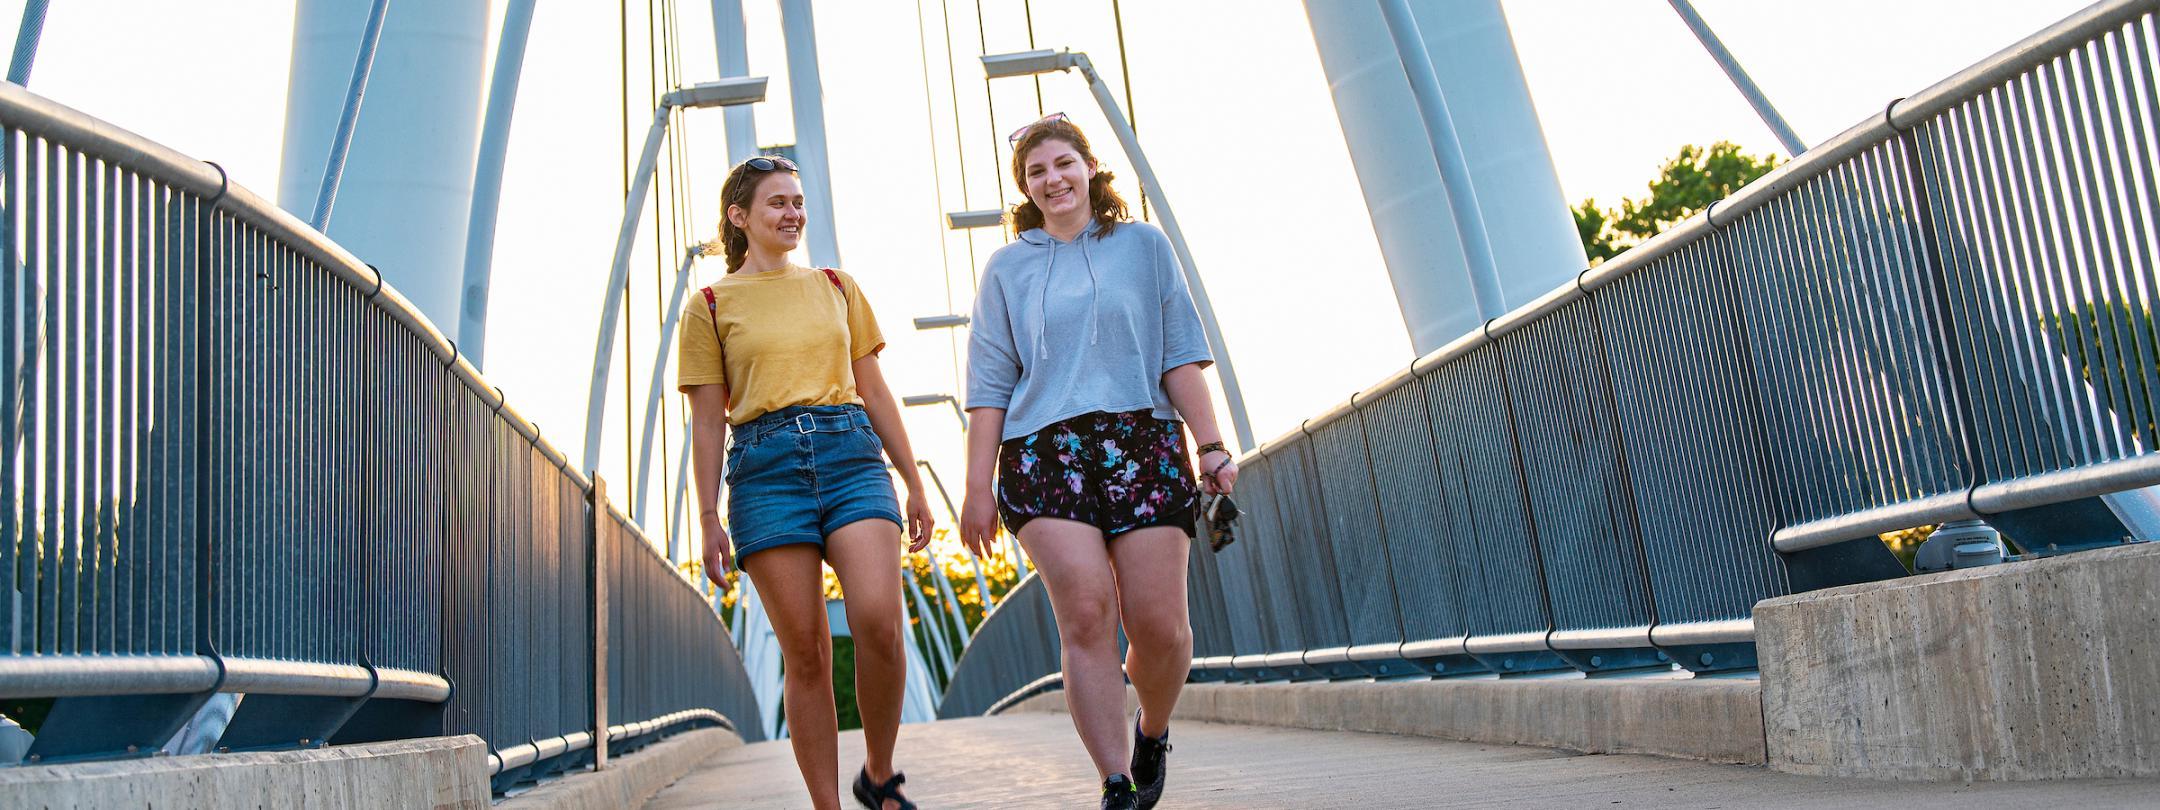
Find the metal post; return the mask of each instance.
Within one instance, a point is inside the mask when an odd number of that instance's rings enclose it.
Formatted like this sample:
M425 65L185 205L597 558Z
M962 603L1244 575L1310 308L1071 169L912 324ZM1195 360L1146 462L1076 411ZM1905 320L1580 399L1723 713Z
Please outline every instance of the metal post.
M606 385L610 371L617 323L630 260L660 149L670 116L669 105L663 104L655 113L642 148L625 203L604 300L595 348L592 378L589 391L583 469L598 470L607 394Z
M25 5L6 80L14 84L27 86L45 22L48 0L30 0Z
M810 0L780 0L783 34L786 45L791 104L795 133L795 157L806 198L807 213L811 224L808 230L810 260L818 267L837 267L839 262L832 198L815 30Z
M1791 156L1798 156L1807 149L1805 144L1776 110L1762 92L1696 11L1688 0L1669 0L1670 4L1766 125L1781 142Z
M592 487L590 500L591 514L590 536L591 544L591 646L593 682L593 733L594 771L607 768L609 719L608 712L609 689L608 678L608 593L606 559L609 513L604 483L595 470L591 475Z
M29 314L23 319L27 345L19 364L11 351L3 361L11 365L6 371L12 388L2 394L15 403L29 388L27 383L32 367L40 362L43 346L43 286L36 273L23 272L21 285ZM30 77L46 16L47 0L31 0L25 6L7 76L8 82L26 87ZM21 427L22 421L28 418L28 408L16 407L11 427L15 440L0 451L16 453L25 434ZM5 142L0 140L0 165L9 165ZM11 271L21 271L19 260L10 258ZM0 217L13 217L4 208L0 208ZM19 181L10 173L8 182L11 186ZM3 294L16 295L12 286Z
M675 491L672 497L669 549L669 558L672 563L678 563L687 558L683 555L687 550L684 536L688 531L682 514L691 477L688 465L693 451L692 430L686 423L683 430L682 443L679 449Z
M492 257L508 139L536 0L511 0L506 7L491 77L483 126L479 144L465 252L463 305L465 314L459 323L458 341L461 353L477 368L484 368L486 318L491 278Z
M1381 8L1401 60L1445 186L1458 233L1468 262L1473 290L1484 320L1500 317L1506 310L1490 241L1461 146L1421 32L1405 0L1382 0Z
M934 554L929 554L928 557L933 577L938 586L948 614L954 620L959 636L957 648L964 650L971 638L964 616L957 603L956 593L952 588L948 577Z
M943 671L948 682L953 671L954 663L950 643L922 595L921 590L913 579L911 567L903 559L901 568L898 572L902 579L903 588L910 594L914 603L916 617L922 622L924 629L923 637L936 651Z
M1137 142L1136 136L1117 104L1116 100L1084 54L1072 53L1071 58L1082 74L1140 179L1145 193L1149 196L1185 275L1215 361L1227 405L1241 450L1250 451L1256 444L1247 416L1244 400L1229 354L1204 285L1170 206L1151 167Z
M379 42L389 0L374 0L348 88L346 100L319 187L318 197L310 223L318 232L326 232L337 190L343 172Z
M715 49L721 76L737 76L748 75L745 26L741 0L713 0L711 14L715 40ZM724 111L728 160L731 165L755 155L757 150L753 109L732 107Z
M930 462L926 460L918 460L917 464L928 473L933 484L947 508L949 516L957 522L960 518L960 513L955 508L947 490ZM973 566L985 612L993 605L991 594L979 557L969 554Z
M968 419L957 398L958 397L948 398L947 402L951 407L955 414L963 434L968 428Z
M652 459L653 440L659 416L660 405L667 388L664 384L666 365L683 308L698 250L687 250L679 267L656 347L654 363L649 377L648 392L640 441L639 458L633 490L633 519L642 527L649 497L648 483Z

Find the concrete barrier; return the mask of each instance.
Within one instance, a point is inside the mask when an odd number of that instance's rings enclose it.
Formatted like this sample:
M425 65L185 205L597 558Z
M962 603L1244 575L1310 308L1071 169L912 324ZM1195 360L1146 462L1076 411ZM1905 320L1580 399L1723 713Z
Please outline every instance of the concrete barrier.
M707 728L679 734L619 758L610 757L607 770L574 773L542 784L497 804L494 810L611 810L639 807L657 793L691 772L700 764L724 751L742 746L743 742L735 732L721 728ZM724 797L713 797L716 804Z
M1763 764L1765 752L1758 682L1752 679L1622 678L1271 683L1253 684L1215 683L1188 684L1179 700L1176 719L1322 730L1375 732L1477 742L1539 746L1586 752L1652 754L1728 763ZM1053 691L1024 700L1008 710L1065 712L1064 693ZM1128 688L1128 712L1138 704Z
M490 801L485 745L478 737L467 735L281 752L239 753L0 768L0 806L30 810L87 810L113 808L191 809L196 808L305 808L325 810L359 810L363 808L436 808L440 810L487 810Z
M1820 591L1765 601L1755 611L1770 766L1799 774L1881 779L2002 780L2160 776L2160 544L2146 544Z

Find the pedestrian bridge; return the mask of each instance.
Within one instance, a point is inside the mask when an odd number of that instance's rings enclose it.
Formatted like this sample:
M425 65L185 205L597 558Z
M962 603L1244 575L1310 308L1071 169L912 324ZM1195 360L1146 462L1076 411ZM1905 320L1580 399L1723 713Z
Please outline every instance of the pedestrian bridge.
M1172 794L1189 806L1393 806L1422 803L2117 804L2151 799L2160 772L2155 619L2149 539L2160 535L2155 420L2160 411L2160 91L2153 0L2108 0L1876 114L1664 234L1423 358L1245 457L1238 541L1191 557L1196 693L1223 707L1295 689L1299 706L1360 706L1291 727L1181 722ZM8 84L0 85L0 356L11 359L0 407L0 699L35 716L35 736L0 783L65 780L165 749L210 702L244 696L211 741L224 755L473 734L486 748L469 767L522 802L618 756L617 773L719 727L750 743L713 754L651 806L787 806L799 784L711 593L538 432L379 272L209 165ZM1057 636L1040 583L1027 578L972 628L946 586L916 591L917 643L965 648L934 675L938 720L903 731L915 795L943 806L1006 806L1086 793L1092 780L1062 718L1029 711L1056 702ZM1957 520L1984 520L2016 543L2014 565L1913 578L1879 535ZM1612 741L1684 727L1707 704L1758 723L1762 768L1643 757L1630 750L1748 762L1749 758ZM1447 711L1505 714L1538 702L1589 707L1508 741L1450 742ZM1833 780L1772 772L1992 780L2135 776L2143 781L1940 786ZM1440 703L1359 703L1353 696L1395 689L1439 690ZM1497 745L1536 741L1610 757Z

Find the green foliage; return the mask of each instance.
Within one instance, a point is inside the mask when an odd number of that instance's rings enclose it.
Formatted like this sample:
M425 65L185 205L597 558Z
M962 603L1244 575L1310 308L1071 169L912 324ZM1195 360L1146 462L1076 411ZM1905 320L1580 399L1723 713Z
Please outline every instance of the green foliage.
M2113 410L2129 432L2148 449L2160 444L2160 432L2156 430L2150 413L2140 420L2132 403L2150 401L2160 387L2160 364L2155 363L2155 354L2160 352L2160 332L2156 332L2153 313L2141 305L2134 306L2119 302L2085 302L2068 313L2040 317L2040 326L2048 335L2048 340L2076 366L2100 404Z
M832 669L834 694L839 729L843 731L861 728L861 719L857 700L855 678L855 653L851 637L834 637L833 642Z
M1618 209L1601 209L1594 198L1585 200L1572 210L1588 258L1593 267L1686 219L1770 171L1779 163L1775 155L1748 156L1738 145L1720 140L1707 148L1688 144L1662 166L1658 178L1648 186L1649 196L1643 199L1623 199Z
M54 703L55 698L16 698L0 702L0 715L4 715L13 720L33 735L37 733Z

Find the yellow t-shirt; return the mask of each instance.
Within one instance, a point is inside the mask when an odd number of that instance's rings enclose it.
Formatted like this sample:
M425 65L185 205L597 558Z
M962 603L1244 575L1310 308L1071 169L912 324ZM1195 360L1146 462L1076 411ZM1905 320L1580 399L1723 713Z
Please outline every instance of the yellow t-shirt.
M779 270L753 274L734 272L708 288L715 294L712 308L702 293L691 295L679 329L678 388L685 391L696 385L725 384L729 395L730 423L738 426L771 411L795 405L863 404L856 390L851 362L882 350L885 342L868 303L851 275L835 271L841 286L837 289L825 272L791 265Z

